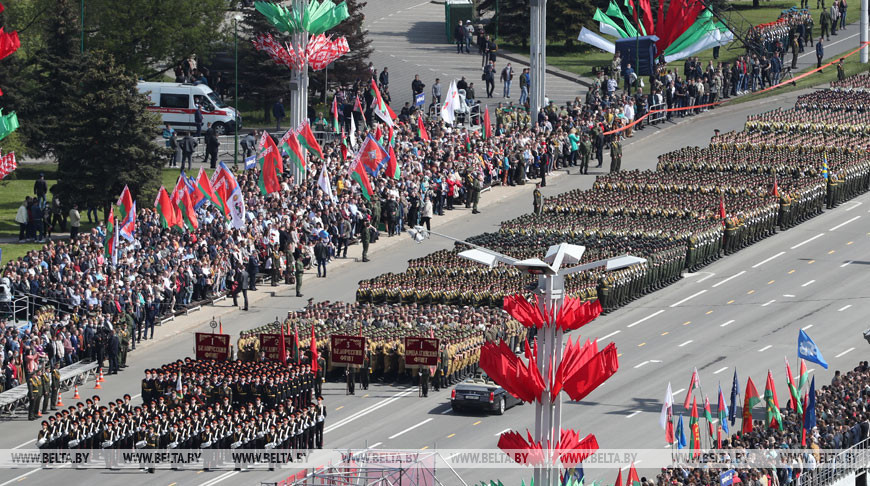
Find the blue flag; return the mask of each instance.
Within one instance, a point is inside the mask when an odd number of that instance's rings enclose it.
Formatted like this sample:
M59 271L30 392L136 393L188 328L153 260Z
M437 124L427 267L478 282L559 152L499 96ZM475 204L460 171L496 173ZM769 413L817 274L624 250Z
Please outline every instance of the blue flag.
M798 357L818 364L827 370L828 364L824 359L820 350L809 336L802 330L800 329L798 341Z
M815 399L814 376L813 376L810 387L808 397L808 402L805 412L804 410L803 433L803 438L802 442L804 446L806 433L811 431L816 425L815 403Z
M829 170L827 158L825 152L824 156L822 172L822 176L827 180L829 179Z
M731 390L730 399L729 420L732 426L736 423L736 416L737 402L739 395L739 383L737 375L736 369L735 367L733 378L732 386Z
M685 435L684 431L683 420L682 414L681 414L677 425L677 429L675 433L675 436L678 449L685 448L687 444Z
M251 155L251 156L244 159L245 169L245 170L249 170L255 168L257 165L256 155Z

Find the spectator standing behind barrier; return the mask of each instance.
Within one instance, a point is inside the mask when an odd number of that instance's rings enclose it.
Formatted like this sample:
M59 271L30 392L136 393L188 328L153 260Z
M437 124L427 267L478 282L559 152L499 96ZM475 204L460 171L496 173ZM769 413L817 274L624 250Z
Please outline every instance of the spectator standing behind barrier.
M503 84L503 98L510 98L510 90L513 77L513 71L511 63L507 63L505 67L501 71L500 79Z
M466 30L461 20L459 20L457 25L454 29L454 41L457 49L456 53L462 53L463 49L465 45L466 34Z
M209 122L206 134L206 158L209 162L211 170L216 168L217 159L220 143L216 132L213 126Z
M482 78L485 82L486 90L488 98L492 98L492 94L494 90L494 75L495 67L493 62L489 61L484 68Z
M40 173L39 177L34 183L34 193L37 197L40 204L44 205L46 198L46 194L48 190L46 180L45 182L44 173Z
M24 242L27 236L26 232L27 228L28 218L30 202L30 196L27 196L18 209L15 218L15 222L19 224L19 242Z
M184 170L185 166L185 161L187 161L187 169L189 173L192 169L192 157L198 143L191 135L190 132L186 132L184 137L181 142L182 159L181 160L181 170Z
M435 106L440 105L442 98L442 87L440 83L440 79L436 78L435 82L432 87L432 101Z
M74 242L77 240L80 227L81 223L81 218L79 210L77 204L73 204L73 206L69 213L70 233L70 240Z
M817 60L817 68L821 68L824 55L824 49L822 41L822 37L820 37L815 47ZM819 72L823 72L821 69Z
M194 121L196 129L196 137L200 137L202 134L202 128L204 120L202 110L201 104L197 103L196 105L196 109L194 113Z
M273 106L272 111L273 115L276 120L276 130L279 131L281 130L281 121L286 117L285 109L283 103L283 99L279 98Z

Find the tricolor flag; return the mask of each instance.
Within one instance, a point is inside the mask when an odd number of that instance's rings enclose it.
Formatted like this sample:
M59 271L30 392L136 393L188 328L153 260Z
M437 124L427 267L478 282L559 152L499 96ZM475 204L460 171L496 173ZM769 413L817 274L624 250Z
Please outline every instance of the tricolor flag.
M719 394L718 398L717 411L720 427L727 435L729 432L728 423L729 409L720 385L719 386Z
M699 385L699 377L697 369L695 368L691 377L686 396L684 403L684 407L688 410L690 405L690 401L693 395L695 387Z
M245 203L239 186L233 174L223 162L219 162L218 168L214 174L212 184L216 195L221 201L226 210L226 214L232 221L233 228L238 229L244 227L245 217Z
M671 385L669 381L660 416L660 425L666 433L666 441L670 444L674 443L675 438L673 424L673 407L674 403Z
M135 232L136 210L136 204L134 200L131 209L130 214L121 222L119 231L119 235L124 238L128 241L132 242L134 240Z
M742 409L742 423L741 432L744 434L751 433L753 429L752 414L752 408L761 401L757 390L750 376L747 382L743 408Z
M792 372L790 368L790 364L787 357L785 357L786 371L787 372L788 386L790 392L791 398L790 402L791 402L792 409L796 411L799 415L803 415L803 408L801 403L800 394L796 385L795 384Z
M371 83L371 89L375 105L373 109L374 114L380 118L389 125L393 125L393 120L395 120L396 116L389 106L389 105L384 102L380 92L373 77Z

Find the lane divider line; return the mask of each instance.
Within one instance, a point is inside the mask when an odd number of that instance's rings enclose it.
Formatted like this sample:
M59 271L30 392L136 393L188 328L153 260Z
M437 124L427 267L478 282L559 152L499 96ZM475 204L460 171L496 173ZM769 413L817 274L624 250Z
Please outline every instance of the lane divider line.
M821 233L808 239L796 245L791 247L792 250L796 249L820 237L824 236L825 233Z
M773 256L766 259L752 266L752 268L757 268L774 259L785 254L785 251L782 251Z
M801 287L806 287L814 283L817 280L811 280L801 285Z
M728 369L728 367L726 366L714 372L714 374L718 374Z
M662 309L658 311L627 326L629 328L631 328L641 323L658 315L666 311Z
M773 345L768 345L758 350L758 352L763 352L771 348L772 346Z
M813 327L813 324L808 324L810 325L807 325L801 328L801 330L806 330Z
M707 292L706 288L702 290L671 305L669 306L672 308L679 306L679 305Z
M834 231L862 217L860 215L852 218L830 229L829 231Z
M773 299L761 305L763 307L765 307L775 302L776 300L777 299Z
M693 340L689 340L685 342L677 346L679 347L683 347L693 342Z
M736 321L734 320L730 320L720 325L720 327L726 327Z
M434 418L429 418L417 424L407 428L393 435L388 437L389 441L396 438L427 423L432 421L433 419Z
M852 347L848 349L835 356L835 358L839 358L847 354L855 349L856 348Z
M838 312L841 312L846 310L852 306L850 303L849 305L845 305L845 306L839 309L838 308Z
M715 288L725 283L746 273L746 271L744 270L715 284L711 287Z

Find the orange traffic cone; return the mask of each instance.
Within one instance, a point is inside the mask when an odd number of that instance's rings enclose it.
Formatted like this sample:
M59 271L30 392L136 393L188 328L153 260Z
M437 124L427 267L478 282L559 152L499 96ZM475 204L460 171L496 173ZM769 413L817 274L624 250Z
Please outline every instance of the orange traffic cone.
M73 399L79 399L81 398L78 390L78 385L75 385L74 390L74 394Z
M42 417L43 415L41 411L38 411L38 417Z
M58 399L56 405L56 407L63 407L64 405L62 401L62 398L60 394L58 394Z
M100 384L100 380L98 380L95 382L95 386L94 389L100 389L102 388Z
M104 380L103 374L102 370L101 370L99 375L96 381L99 383L99 382L103 382Z

